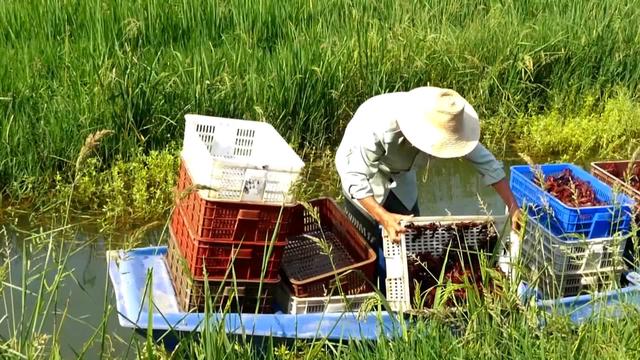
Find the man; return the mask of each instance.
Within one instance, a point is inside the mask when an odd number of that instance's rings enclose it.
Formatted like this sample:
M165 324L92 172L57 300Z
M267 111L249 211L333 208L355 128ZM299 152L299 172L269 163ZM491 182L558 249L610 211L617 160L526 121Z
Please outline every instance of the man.
M391 240L398 242L404 229L399 222L411 215L419 215L416 170L425 166L430 157L441 158L465 158L477 169L486 185L491 185L507 205L514 224L519 216L519 209L508 185L502 165L495 158L480 142L480 126L478 116L472 106L454 90L433 87L422 87L406 92L387 93L370 98L359 107L348 125L336 155L336 164L347 206L352 216L360 219L361 231L366 229L369 241L379 242L380 235L376 233L377 223L383 226Z

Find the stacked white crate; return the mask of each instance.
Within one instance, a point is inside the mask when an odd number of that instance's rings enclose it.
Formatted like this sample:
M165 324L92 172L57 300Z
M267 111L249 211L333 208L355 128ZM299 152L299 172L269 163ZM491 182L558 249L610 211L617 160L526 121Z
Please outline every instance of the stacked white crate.
M262 122L188 114L185 117L185 129L182 156L195 183L204 188L199 192L204 198L214 200L225 200L272 204L291 204L296 201L290 190L298 178L304 163L290 146L270 124Z

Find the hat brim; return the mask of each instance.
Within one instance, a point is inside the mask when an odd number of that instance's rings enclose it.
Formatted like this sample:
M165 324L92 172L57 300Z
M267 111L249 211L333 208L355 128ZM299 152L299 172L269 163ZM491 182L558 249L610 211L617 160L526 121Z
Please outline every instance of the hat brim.
M457 132L454 133L445 131L421 119L421 113L415 105L409 104L397 119L398 125L403 134L411 144L420 150L426 153L439 158L455 158L465 156L475 149L479 143L480 133L480 125L478 115L470 104L465 100L463 120Z

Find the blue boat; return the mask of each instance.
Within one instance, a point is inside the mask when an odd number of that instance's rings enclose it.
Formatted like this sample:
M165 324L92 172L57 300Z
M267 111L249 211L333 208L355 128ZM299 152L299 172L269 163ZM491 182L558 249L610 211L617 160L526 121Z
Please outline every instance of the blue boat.
M109 275L116 295L119 325L141 331L151 327L155 331L193 332L201 330L205 317L205 313L186 313L179 310L171 279L164 260L167 249L166 246L133 249L129 251L109 251L107 255ZM214 313L209 315L209 320L224 325L227 334L256 337L266 337L286 339L315 339L322 338L335 341L342 340L376 340L383 337L391 338L401 334L403 321L395 314L384 311L374 311L363 316L355 312L335 313L285 314L279 311L273 314L233 313ZM150 302L154 310L149 314Z
M168 247L161 246L134 249L129 251L109 251L107 255L109 274L116 296L119 324L123 327L144 331L151 328L155 332L197 332L201 330L206 316L202 313L186 313L179 310L173 287L164 259ZM209 320L223 326L228 334L255 338L298 339L326 339L334 341L353 340L375 340L400 336L407 327L408 322L403 320L402 316L384 311L375 311L364 315L356 313L331 313L287 314L280 312L269 314L229 313L225 314L215 313L209 315ZM540 309L569 317L571 321L577 324L587 321L597 315L616 317L623 314L623 308L627 306L640 307L640 274L632 272L626 274L629 284L621 289L590 295L584 295L551 300L542 300L537 293L523 283L518 290L522 300L528 303L533 299L533 303ZM149 313L150 302L153 306L153 312Z
M532 300L539 309L543 310L547 313L562 316L567 316L575 324L580 324L598 317L617 318L624 315L626 309L632 307L636 309L640 308L640 274L632 271L625 274L627 285L620 289L615 289L603 292L566 297L558 299L543 299L540 293L536 290L531 288L524 282L519 284L518 293L523 302L527 303Z

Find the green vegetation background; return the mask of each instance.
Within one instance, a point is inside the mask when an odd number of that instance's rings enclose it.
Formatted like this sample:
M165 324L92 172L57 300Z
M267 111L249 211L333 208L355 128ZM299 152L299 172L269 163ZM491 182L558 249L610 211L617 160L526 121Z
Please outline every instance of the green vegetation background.
M467 97L483 117L483 141L502 158L522 151L537 160L587 161L594 158L618 158L628 156L637 147L640 134L640 109L635 102L638 87L640 56L640 1L624 0L592 1L552 0L506 1L479 1L259 0L197 1L193 0L87 1L9 0L0 3L0 187L4 202L40 198L50 190L73 182L75 158L87 135L106 128L115 132L102 143L96 161L83 171L86 185L107 195L114 192L113 176L122 179L130 197L135 186L151 188L149 197L159 197L153 184L169 184L161 193L170 190L183 130L183 115L187 112L271 122L307 161L310 153L320 150L329 159L345 125L359 104L372 95L430 85L454 88ZM99 195L79 192L79 196L94 196L88 206L105 209ZM150 153L156 167L146 165ZM130 180L124 173L137 174Z

